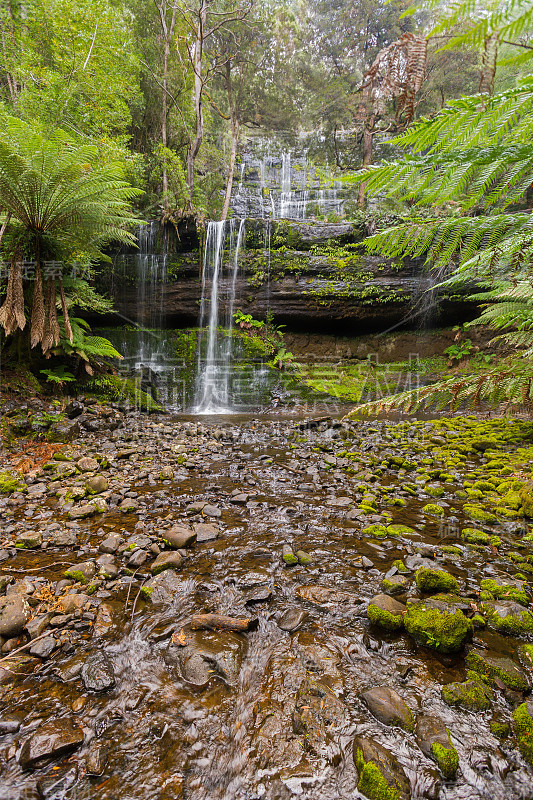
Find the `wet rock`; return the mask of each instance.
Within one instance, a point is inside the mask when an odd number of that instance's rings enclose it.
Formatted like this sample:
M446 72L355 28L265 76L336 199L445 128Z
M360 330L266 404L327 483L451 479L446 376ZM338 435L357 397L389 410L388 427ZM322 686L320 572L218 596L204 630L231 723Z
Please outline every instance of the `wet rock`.
M99 470L99 465L98 461L94 458L90 457L83 457L78 461L76 465L79 470L83 472L93 472Z
M108 750L107 746L101 743L96 742L92 743L86 758L85 766L86 774L94 776L99 776L103 774L107 762L108 754Z
M108 481L104 476L100 475L99 476L95 476L88 479L87 480L85 485L90 494L100 494L108 489Z
M221 509L214 505L206 504L202 509L202 515L207 517L214 518L220 518L222 514Z
M30 655L36 656L43 659L47 658L53 652L57 645L56 639L52 636L47 636L35 643L29 650Z
M196 533L196 541L199 543L203 543L217 539L219 535L219 529L213 525L204 523L198 523L194 525L194 529Z
M177 552L171 552L167 553L161 553L150 566L152 575L157 575L165 570L171 569L176 570L180 569L183 563L183 557Z
M417 586L421 591L428 592L443 592L456 593L460 590L457 581L452 575L443 570L420 567L415 574L415 578Z
M30 637L30 639L34 639L40 636L44 632L53 616L53 613L49 612L35 616L30 620L26 625L26 630Z
M412 637L421 644L442 653L452 653L461 650L466 642L473 634L473 624L460 610L456 610L443 601L432 600L408 602L404 620L405 628Z
M87 657L81 669L81 676L83 684L86 690L95 692L99 692L109 690L115 686L115 677L113 665L110 659L105 652L96 652Z
M454 779L458 768L459 760L457 752L452 744L448 730L442 721L438 717L423 715L417 718L415 733L418 745L424 754L436 761L442 773L446 779Z
M370 800L380 800L384 798L388 800L410 800L411 795L409 782L403 769L395 757L384 747L377 742L361 736L357 736L354 741L353 750L354 761L358 774L357 789Z
M361 602L359 597L351 593L340 591L330 587L313 585L307 586L298 586L295 591L296 596L313 604L322 608L326 608L330 605L337 604L340 606L347 604L353 605Z
M514 636L518 637L524 634L533 632L533 614L527 609L520 604L511 600L501 600L493 602L483 602L481 605L481 610L486 617L489 627L505 635Z
M93 630L93 636L97 637L106 635L116 623L116 619L115 618L118 612L114 605L108 602L102 602L98 608L95 622Z
M403 727L407 732L412 732L414 728L414 717L412 712L405 702L394 690L387 687L376 687L364 692L361 696L371 712L379 721L387 725Z
M400 630L404 627L403 616L406 610L405 606L386 594L379 594L370 601L367 611L367 615L372 624L389 631L395 631Z
M141 589L141 593L144 598L149 600L156 605L167 605L171 603L175 595L183 591L185 585L183 579L178 576L175 570L171 569L167 569L148 580Z
M452 706L458 706L470 711L484 711L490 708L493 695L489 687L484 684L481 680L469 680L462 682L454 682L443 686L441 693L443 701Z
M0 713L0 735L13 734L19 730L24 720L25 715L21 712L8 712L4 711Z
M26 739L22 746L19 757L19 763L24 768L32 767L40 761L49 757L56 757L72 751L81 745L84 739L83 729L73 720L69 718L62 718L42 724L33 735Z
M196 539L197 535L196 531L190 529L184 526L176 525L171 528L162 534L162 539L167 546L173 549L179 549L184 548L192 544Z
M469 669L479 674L484 678L490 681L497 679L503 682L508 688L519 691L526 692L531 689L531 683L529 678L525 672L513 661L510 658L490 655L480 650L473 650L466 656L466 664Z
M128 567L135 569L139 568L147 561L148 557L147 553L144 549L140 548L133 552L128 561ZM155 562L152 566L154 566Z
M246 641L241 635L228 631L217 632L203 631L195 631L187 634L187 645L178 649L177 657L183 678L188 682L196 686L203 687L216 675L223 679L229 686L237 683L243 658L246 651ZM175 646L171 645L167 653L177 650ZM176 658L175 652L170 658Z
M99 551L102 553L112 554L116 553L119 547L124 541L123 537L116 533L111 534L102 541L99 546Z
M31 610L27 601L22 595L16 594L10 594L0 598L0 636L11 637L15 636L22 632L31 615Z
M51 428L48 435L48 441L55 442L68 443L73 441L80 436L80 426L77 421L63 420L54 424Z
M65 595L61 600L60 609L64 615L70 615L81 609L82 609L92 602L89 595L82 593L73 593ZM50 624L52 624L52 620L50 620Z
M63 797L68 790L73 787L78 778L78 769L77 764L66 764L59 767L54 767L53 772L40 778L37 783L41 800L58 800L58 798Z
M513 731L517 740L519 749L521 753L530 766L533 766L533 701L530 700L517 707L513 713Z
M69 509L68 514L69 518L73 520L78 519L82 519L99 513L103 513L106 509L106 505L105 501L102 497L101 499L96 499L90 503L72 507Z
M74 547L77 543L77 536L75 532L71 530L58 530L49 534L47 539L49 544L52 546L61 547Z
M15 547L22 549L36 549L41 547L42 543L42 533L35 531L29 531L19 534L15 543Z
M71 567L64 572L65 577L83 584L88 584L96 574L96 567L93 561L85 561Z
M409 579L401 575L394 575L389 577L385 577L382 582L382 588L385 593L393 595L396 594L400 594L406 591L410 583Z
M303 565L307 565L311 563L311 558L308 553L300 549L298 550L297 550L295 554L297 559L298 559L299 564Z
M298 608L290 608L281 615L277 621L278 626L283 630L291 633L299 629L306 621L309 617L308 612Z
M258 587L254 589L246 596L245 601L245 605L253 605L257 603L267 602L271 599L272 595L272 591L267 585L262 587Z
M68 419L72 420L78 417L83 413L84 409L83 403L82 403L77 400L73 400L66 406L65 410L65 414Z
M287 544L284 544L282 550L282 561L288 566L293 566L298 564L298 557L294 553L291 546Z
M23 653L19 653L8 658L4 658L0 664L0 685L4 685L12 683L15 684L24 679L27 675L31 674L40 663L39 659Z

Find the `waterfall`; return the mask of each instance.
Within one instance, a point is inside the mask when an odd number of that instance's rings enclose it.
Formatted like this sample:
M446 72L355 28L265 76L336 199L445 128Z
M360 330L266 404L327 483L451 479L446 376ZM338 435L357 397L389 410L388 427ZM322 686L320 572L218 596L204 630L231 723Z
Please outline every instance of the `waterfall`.
M193 412L199 414L232 413L231 384L231 374L233 350L232 328L239 261L244 235L244 219L208 223L205 253L202 274L202 293L200 313L200 334L197 377ZM224 264L227 253L227 266L225 271Z

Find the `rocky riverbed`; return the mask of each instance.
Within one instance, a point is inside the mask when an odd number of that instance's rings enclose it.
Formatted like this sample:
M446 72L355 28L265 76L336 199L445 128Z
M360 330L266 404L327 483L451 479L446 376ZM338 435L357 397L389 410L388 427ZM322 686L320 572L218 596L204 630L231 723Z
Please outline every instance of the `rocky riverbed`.
M448 800L532 798L533 732L533 622L530 587L533 576L533 495L529 482L533 457L533 424L527 421L465 417L394 421L227 418L219 421L145 416L83 398L58 411L6 402L3 408L3 445L0 455L0 798L135 800L284 800L294 795L309 800L434 798Z

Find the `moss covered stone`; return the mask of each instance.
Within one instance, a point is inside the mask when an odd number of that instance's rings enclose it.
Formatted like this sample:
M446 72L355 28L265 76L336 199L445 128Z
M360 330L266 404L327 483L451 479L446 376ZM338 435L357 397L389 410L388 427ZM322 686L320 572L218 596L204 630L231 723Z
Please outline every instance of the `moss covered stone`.
M451 744L448 748L436 742L431 745L431 753L435 760L444 777L450 780L455 778L459 764L459 759L457 751Z
M528 597L522 586L513 585L505 582L492 579L482 579L480 585L481 591L489 594L495 599L510 599L526 607L529 606ZM487 597L486 599L491 599Z
M405 628L412 637L421 644L442 653L451 653L460 651L465 643L473 635L473 627L471 621L459 610L442 601L430 600L426 601L416 601L408 603L404 620Z
M372 599L367 609L367 616L372 624L389 631L397 631L402 629L404 625L403 620L403 615L405 612L405 606L398 602L388 595L384 594L380 594Z
M521 664L525 667L529 669L533 669L533 644L521 644L517 651L518 658Z
M7 472L0 472L0 494L10 494L14 492L22 492L27 488L25 483L20 476Z
M387 526L387 532L389 536L401 536L405 535L407 536L415 534L415 530L409 526L398 524L391 524Z
M466 656L466 663L469 668L491 682L498 679L511 689L519 691L527 691L531 688L529 679L522 669L509 658L497 656L492 656L478 650L473 650Z
M489 727L493 735L500 739L505 739L510 735L511 731L511 727L508 721L502 720L498 718L494 718L489 722Z
M445 515L445 509L441 506L437 504L430 504L423 505L422 511L427 515L441 517Z
M520 636L524 634L533 632L533 616L530 611L514 601L506 600L490 602L492 601L483 602L481 609L487 619L489 626L500 633L511 636Z
M533 766L533 701L530 700L517 707L513 713L513 728L517 741L519 749L523 756L530 765Z
M361 531L362 535L367 536L379 538L384 538L388 536L388 531L386 526L378 524L373 524L368 526Z
M481 506L472 504L465 504L463 507L463 511L465 515L478 522L489 524L494 524L498 521L496 516L482 508Z
M441 694L443 701L451 706L457 706L470 711L484 711L490 708L492 697L492 691L481 681L474 678L463 682L453 682L442 687Z
M395 757L384 747L377 742L358 735L354 740L353 755L358 775L357 789L370 800L409 800L411 795L409 782L402 768Z
M472 528L464 528L461 535L464 541L468 543L479 545L490 545L490 536L486 533L482 531Z
M388 578L384 578L382 582L382 588L385 593L393 595L403 593L407 588L409 584L409 580L405 577L401 575L395 575Z
M420 567L415 574L415 578L417 586L421 591L430 592L437 592L441 591L448 592L459 592L459 587L456 579L444 570L432 569L424 567Z

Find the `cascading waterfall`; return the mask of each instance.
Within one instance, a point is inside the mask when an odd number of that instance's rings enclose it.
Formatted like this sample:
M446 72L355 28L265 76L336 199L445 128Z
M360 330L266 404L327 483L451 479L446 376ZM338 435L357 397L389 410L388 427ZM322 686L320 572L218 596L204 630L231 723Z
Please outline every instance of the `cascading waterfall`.
M202 274L202 294L200 316L200 334L197 378L193 411L197 414L218 414L231 413L233 409L230 390L233 349L232 329L240 251L242 247L245 227L243 219L208 223L205 253ZM227 253L226 269L224 262Z

